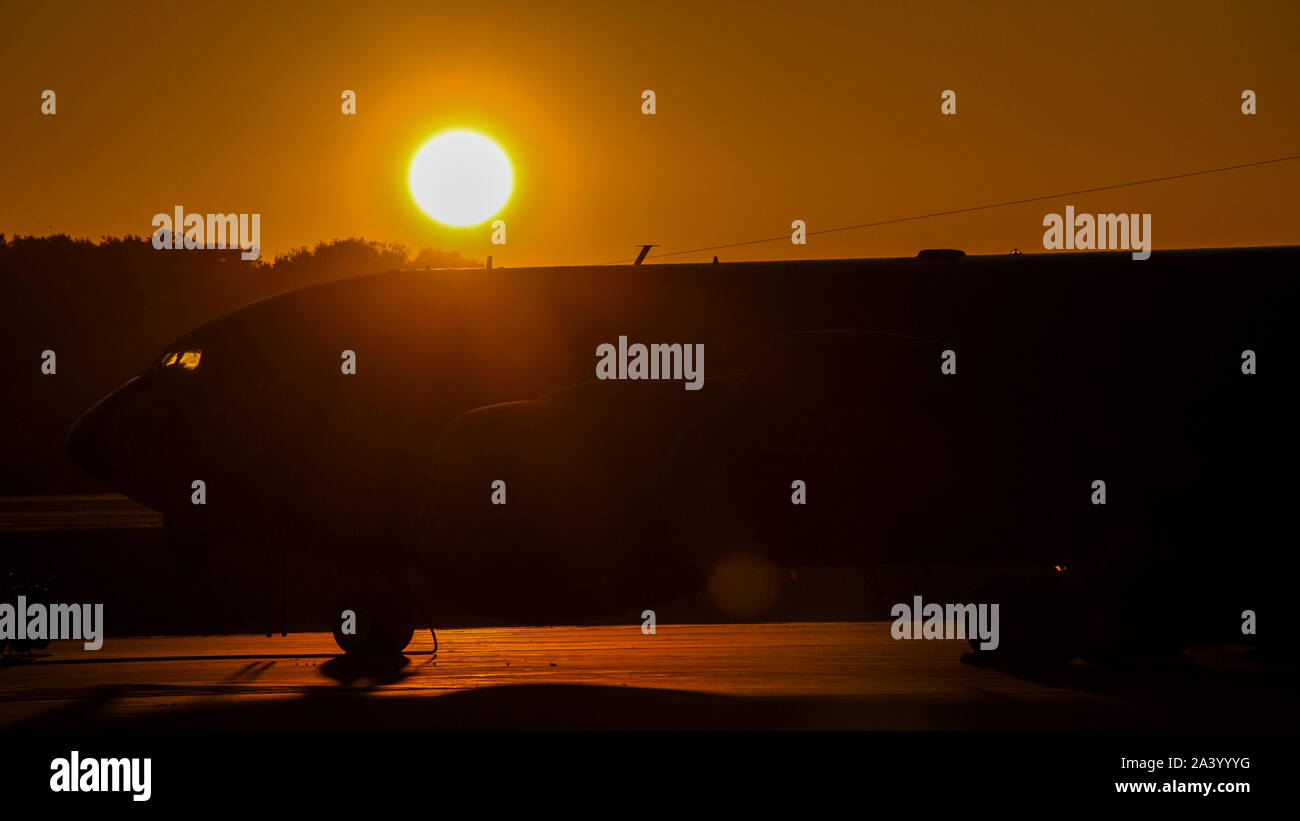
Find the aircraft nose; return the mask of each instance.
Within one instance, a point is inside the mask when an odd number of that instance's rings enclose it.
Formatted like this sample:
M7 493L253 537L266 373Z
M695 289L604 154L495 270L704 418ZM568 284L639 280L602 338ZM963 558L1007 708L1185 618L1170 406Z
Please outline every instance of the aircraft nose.
M67 452L74 462L96 478L106 482L110 480L113 466L120 462L119 433L116 429L117 412L122 400L123 388L102 399L79 417L68 432L66 439Z

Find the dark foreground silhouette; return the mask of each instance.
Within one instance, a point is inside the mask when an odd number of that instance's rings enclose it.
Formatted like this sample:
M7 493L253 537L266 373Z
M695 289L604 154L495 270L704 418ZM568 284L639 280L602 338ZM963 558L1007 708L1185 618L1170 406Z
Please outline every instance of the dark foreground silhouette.
M1063 620L1094 656L1176 651L1199 629L1238 623L1247 608L1271 623L1289 588L1294 559L1275 543L1295 489L1294 352L1287 309L1296 295L1296 248L1162 253L1143 263L1112 254L459 271L400 272L332 282L255 303L175 339L149 369L88 412L69 435L70 453L93 475L163 513L177 557L197 570L221 539L264 545L271 557L290 549L345 563L345 585L334 613L355 613L360 628L335 627L344 648L379 653L400 650L430 617L409 583L416 569L434 593L469 611L524 623L585 619L710 586L721 610L744 611L786 567L851 563L870 586L890 562L961 562L1069 568L1067 598L1002 586L1014 613L1004 656L1039 640L1026 626L1039 600L1054 618L1068 600L1079 617ZM642 376L626 361L638 344L668 346ZM1135 617L1174 613L1132 642Z

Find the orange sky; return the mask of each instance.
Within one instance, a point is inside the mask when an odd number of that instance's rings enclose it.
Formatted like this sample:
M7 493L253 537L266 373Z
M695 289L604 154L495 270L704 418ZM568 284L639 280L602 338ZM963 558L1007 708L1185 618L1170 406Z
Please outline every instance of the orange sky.
M844 2L468 3L360 3L348 1L272 10L255 3L138 3L125 11L47 3L5 7L0 38L0 233L149 236L152 216L183 204L189 212L259 212L265 253L352 235L446 249L508 265L595 263L631 256L638 242L659 242L668 251L788 234L791 219L805 219L808 231L1300 153L1300 3L1163 3L1176 14L1133 3ZM1152 212L1155 248L1300 243L1293 193L1300 182L1300 161L1071 199L1079 211ZM404 179L410 157L427 136L456 125L493 135L513 159L517 187L505 210L509 244L492 247L489 226L455 229L434 224L413 205ZM971 252L1042 251L1043 214L1064 209L1064 200L810 238L807 247L780 242L719 252L726 259L913 255L920 247L959 247ZM1239 95L1248 87L1258 94L1258 115L1242 116ZM940 92L957 91L958 115L940 116ZM344 88L358 92L357 116L339 113ZM57 115L40 114L41 91L58 93ZM658 114L641 115L641 91L658 93Z

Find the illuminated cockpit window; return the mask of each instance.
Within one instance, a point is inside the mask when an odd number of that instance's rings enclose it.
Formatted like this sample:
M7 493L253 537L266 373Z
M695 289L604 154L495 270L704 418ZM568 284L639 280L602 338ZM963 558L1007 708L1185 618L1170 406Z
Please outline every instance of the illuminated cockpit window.
M196 369L200 362L202 355L202 350L185 350L183 351L175 351L166 353L160 360L158 367L165 369L178 367L182 369L191 371Z

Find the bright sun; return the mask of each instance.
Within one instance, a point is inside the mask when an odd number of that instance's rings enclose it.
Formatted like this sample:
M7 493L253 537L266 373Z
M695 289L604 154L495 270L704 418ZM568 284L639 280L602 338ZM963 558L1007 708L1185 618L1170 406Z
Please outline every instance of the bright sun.
M434 220L452 226L469 226L484 222L498 212L508 199L512 189L513 177L512 167L504 151L487 137L468 131L451 131L436 136L426 142L415 154L409 170L409 186L416 203Z

